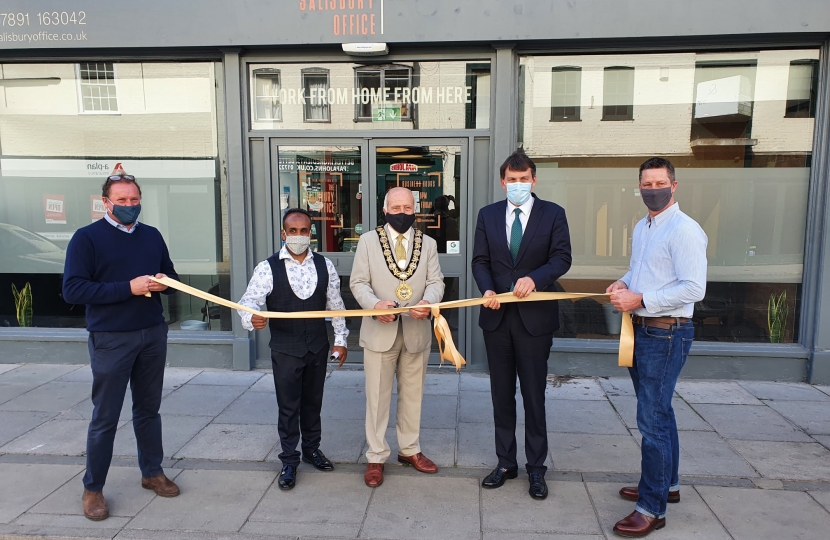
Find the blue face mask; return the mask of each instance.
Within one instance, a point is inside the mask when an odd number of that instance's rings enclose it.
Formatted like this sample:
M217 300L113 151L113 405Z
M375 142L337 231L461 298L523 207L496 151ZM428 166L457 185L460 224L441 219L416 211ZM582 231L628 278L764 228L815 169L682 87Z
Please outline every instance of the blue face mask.
M520 182L514 182L506 184L508 200L515 205L520 206L526 202L530 198L531 194L532 183Z
M141 205L139 204L131 206L117 205L113 203L113 207L112 214L120 223L126 226L129 226L136 222L141 210Z

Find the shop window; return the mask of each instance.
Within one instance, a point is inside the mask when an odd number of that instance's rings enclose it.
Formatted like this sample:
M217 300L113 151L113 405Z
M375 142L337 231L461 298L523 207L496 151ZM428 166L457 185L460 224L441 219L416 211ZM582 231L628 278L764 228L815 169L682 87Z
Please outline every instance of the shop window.
M269 121L282 122L282 109L280 99L281 79L279 70L267 68L254 70L254 115L255 121Z
M94 121L87 115L78 115L77 103L89 103L93 79L100 87L112 84L117 73L112 63L13 63L0 65L4 78L17 81L4 87L4 108L0 117L0 271L0 331L29 322L18 319L11 285L21 290L28 282L32 293L32 327L85 328L85 306L67 304L62 296L62 277L67 247L77 230L102 219L106 211L100 190L107 176L119 172L134 175L142 189L142 208L138 226L153 226L161 232L182 282L225 298L230 298L229 257L227 217L227 181L219 131L225 124L223 103L216 90L223 85L221 62L121 63L117 67L118 84L136 81L138 92L122 92L118 97L122 111L132 112ZM172 331L193 325L199 330L231 330L232 311L181 293L162 297L165 319ZM92 97L92 112L111 112L117 108L106 98ZM76 79L80 84L68 86L54 82Z
M527 55L520 58L520 139L527 154L537 163L537 196L564 206L569 220L573 266L556 286L570 292L600 292L626 272L631 258L633 229L647 213L638 189L638 167L651 156L667 157L675 164L678 186L675 196L681 210L698 222L708 236L706 296L694 308L695 340L724 342L796 343L800 332L804 251L814 130L813 122L782 121L782 104L800 98L799 111L808 112L807 72L805 65L819 62L819 49L740 52L664 52L652 54L585 55ZM620 318L609 304L591 298L560 303L560 337L611 338L619 332ZM551 122L551 75L557 66L581 66L582 74L581 122ZM602 123L608 112L605 105L631 104L631 98L593 107L591 99L607 89L612 65L627 66L625 83L630 90L635 68L637 75L637 122ZM788 309L779 311L781 332L770 321L770 300L783 298ZM788 87L780 76L797 65L790 75L802 79Z
M396 117L400 120L408 120L412 118L411 109L412 69L407 66L399 66L395 65L369 69L359 68L355 70L357 94L362 98L356 106L355 121L371 121L380 117L387 119L391 117Z
M618 121L633 120L633 104L635 67L608 67L604 69L603 90L603 112L602 121Z
M798 60L790 62L785 118L815 118L817 86L818 82L818 62L814 60Z
M581 121L581 85L582 71L580 67L558 66L552 68L551 89L551 122Z
M490 101L491 96L490 89L491 82L490 63L476 63L474 64L467 64L466 86L471 89L471 100L466 104L465 111L465 127L468 129L489 129L489 123Z
M329 70L310 68L302 70L302 75L303 87L305 90L304 122L330 122L329 83Z
M111 62L85 62L77 65L78 77L80 92L79 99L81 106L81 111L85 113L107 113L118 112L118 108L115 79L115 65Z

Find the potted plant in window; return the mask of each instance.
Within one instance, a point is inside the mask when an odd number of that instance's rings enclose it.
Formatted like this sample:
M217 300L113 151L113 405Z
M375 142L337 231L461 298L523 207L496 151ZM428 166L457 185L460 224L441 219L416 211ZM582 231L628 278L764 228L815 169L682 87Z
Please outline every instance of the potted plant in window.
M771 343L783 343L784 333L788 316L788 307L786 303L786 291L782 291L777 297L774 293L770 295L768 307L768 322L769 338Z
M33 314L32 297L31 285L27 282L22 290L18 290L16 286L12 283L12 290L15 302L17 323L21 327L31 327L32 325Z

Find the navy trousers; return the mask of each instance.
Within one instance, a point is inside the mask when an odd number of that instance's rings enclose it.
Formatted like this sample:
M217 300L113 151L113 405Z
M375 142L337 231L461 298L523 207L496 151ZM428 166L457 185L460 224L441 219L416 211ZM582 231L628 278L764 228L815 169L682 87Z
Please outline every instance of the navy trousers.
M545 410L545 389L547 381L547 363L554 333L534 337L527 331L520 317L516 304L504 304L500 309L506 310L498 327L492 332L483 332L488 359L495 428L495 444L499 467L517 471L516 412L516 379L518 375L525 412L525 448L527 461L526 472L545 474L547 468L544 463L548 455L548 445Z
M284 465L298 465L302 454L296 449L302 435L301 453L308 457L319 448L321 439L321 412L329 349L327 345L317 353L308 352L302 357L296 357L271 350L273 375L279 411L278 420L278 431L282 450L278 457Z
M93 412L88 431L86 469L83 481L86 490L101 491L105 484L112 457L115 435L128 383L132 392L132 417L137 446L138 463L143 477L151 477L163 473L162 425L159 410L161 401L167 346L167 325L163 324L142 330L127 332L90 332L88 341L93 377L92 396Z

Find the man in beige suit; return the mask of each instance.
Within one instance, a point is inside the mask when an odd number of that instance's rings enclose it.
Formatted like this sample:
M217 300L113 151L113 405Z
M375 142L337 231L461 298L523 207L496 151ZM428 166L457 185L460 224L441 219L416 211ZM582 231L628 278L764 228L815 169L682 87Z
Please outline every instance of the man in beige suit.
M420 452L419 437L423 388L432 337L429 309L414 308L402 316L391 315L363 318L359 342L364 349L364 369L366 380L367 411L366 416L367 459L369 463L364 478L368 487L378 487L383 481L383 465L391 452L385 436L388 423L393 384L396 377L398 385L397 434L399 449L398 462L414 466L419 472L437 473L436 465ZM443 298L444 284L435 240L413 228L415 217L415 202L411 191L401 187L389 189L383 207L386 225L361 236L356 251L350 282L351 291L362 309L381 309L399 306L406 307L439 302Z

